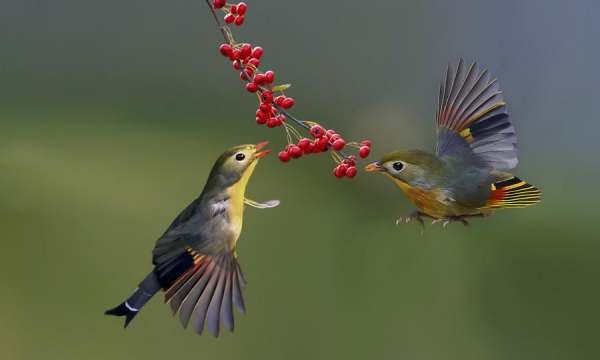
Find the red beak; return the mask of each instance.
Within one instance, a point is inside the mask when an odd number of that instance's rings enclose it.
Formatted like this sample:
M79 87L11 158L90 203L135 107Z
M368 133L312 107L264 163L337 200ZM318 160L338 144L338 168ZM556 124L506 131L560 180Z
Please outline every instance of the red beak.
M272 151L267 149L266 150L260 151L268 145L268 143L266 140L255 145L255 149L256 151L254 155L255 158L258 159L263 157L267 155Z

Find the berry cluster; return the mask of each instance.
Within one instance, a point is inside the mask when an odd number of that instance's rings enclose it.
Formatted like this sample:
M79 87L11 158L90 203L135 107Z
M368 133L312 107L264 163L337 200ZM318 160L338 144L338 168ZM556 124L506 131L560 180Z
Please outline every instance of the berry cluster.
M213 0L212 5L214 9L222 9L226 14L223 18L226 24L234 24L240 26L244 23L245 17L246 12L248 7L246 3L242 2L235 4L229 4L224 0Z
M279 154L279 159L284 162L300 158L304 155L329 152L337 164L332 174L338 178L352 178L357 174L356 161L356 156L344 153L352 147L360 158L365 158L369 156L371 149L371 143L368 139L361 142L348 142L333 129L326 130L323 126L313 122L299 120L287 111L295 105L295 100L285 95L285 91L292 85L286 84L275 84L275 71L269 70L264 72L260 70L261 61L264 51L262 47L235 41L227 25L222 25L215 13L216 8L226 12L224 20L226 24L242 25L248 6L244 3L230 4L223 0L213 0L211 10L227 42L219 46L220 53L232 62L233 69L240 72L240 78L244 84L246 91L256 94L258 99L258 107L255 113L256 124L272 128L281 127L285 130L288 144ZM302 135L302 130L308 131L311 138ZM207 0L209 6L212 0Z

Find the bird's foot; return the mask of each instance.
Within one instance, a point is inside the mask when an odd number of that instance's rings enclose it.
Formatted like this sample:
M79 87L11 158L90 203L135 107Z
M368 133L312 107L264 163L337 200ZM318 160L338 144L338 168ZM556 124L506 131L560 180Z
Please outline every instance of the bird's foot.
M415 221L417 222L422 226L420 227L425 228L425 224L423 218L423 217L427 216L428 218L428 215L419 211L415 211L405 216L399 217L396 221L396 225L398 225L401 223L408 223L411 221Z
M438 218L433 220L431 224L441 223L444 228L449 224L452 223L459 222L463 224L465 226L469 226L469 222L467 220L468 218L479 217L484 217L487 215L483 214L476 214L472 215L468 215L452 216L444 218Z

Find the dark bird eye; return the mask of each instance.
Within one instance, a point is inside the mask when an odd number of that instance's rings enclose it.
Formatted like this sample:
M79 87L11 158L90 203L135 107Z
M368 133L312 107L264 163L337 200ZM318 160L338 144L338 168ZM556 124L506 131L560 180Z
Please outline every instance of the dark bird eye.
M235 157L237 161L243 161L245 158L245 154L241 153L237 153Z
M403 169L404 165L402 162L397 162L393 163L392 167L397 171L401 171Z

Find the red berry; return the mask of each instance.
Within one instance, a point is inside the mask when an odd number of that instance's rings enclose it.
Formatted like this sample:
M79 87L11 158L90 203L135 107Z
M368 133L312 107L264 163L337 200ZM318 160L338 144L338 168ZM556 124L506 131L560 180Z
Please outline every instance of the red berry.
M345 175L347 170L347 166L340 164L334 170L334 176L338 178L343 178Z
M337 134L335 130L331 129L330 129L326 131L326 135L330 137L330 138Z
M288 151L292 158L299 158L301 157L303 153L302 149L299 146L295 145L291 145Z
M266 122L268 128L273 128L278 126L278 122L276 118L275 117L271 117L273 118L268 119L267 124Z
M257 90L258 92L258 85L256 83L252 82L245 84L245 87L248 92L255 93Z
M274 101L277 106L282 106L283 102L285 99L285 97L283 96L278 96L276 97L275 97Z
M264 112L259 109L259 110L256 111L256 116L261 118L265 120L265 122L270 118L270 114L266 112Z
M235 19L235 15L229 13L225 15L224 18L225 23L230 24L232 24L233 23Z
M242 2L239 2L237 6L237 13L240 15L244 15L246 12L248 7L246 3Z
M238 14L238 9L236 5L232 5L230 8L230 10L229 10L231 14Z
M325 130L322 126L318 125L315 125L311 127L310 131L311 135L315 138L320 138L324 136L325 134Z
M261 103L259 107L260 111L264 112L265 113L270 113L272 109L272 106L269 104L265 103Z
M347 164L349 166L355 166L356 164L356 156L352 155L349 156L343 160L343 163Z
M258 116L256 118L256 123L260 125L263 125L267 123L267 118L263 118Z
M373 146L372 145L372 144L370 140L363 140L361 143L361 145L369 147Z
M351 166L347 168L346 173L346 177L351 178L355 177L357 173L357 168L355 166Z
M281 161L285 163L290 161L291 157L289 153L290 152L284 151L280 151L282 152L279 152L278 156L280 160Z
M248 64L252 64L253 66L258 68L260 65L260 60L255 58L251 58L248 60Z
M299 140L298 145L304 152L308 152L306 151L309 150L312 144L310 139L306 138L303 138Z
M261 95L261 101L268 104L272 103L273 99L273 97L272 92L268 91L263 91Z
M252 51L252 57L258 59L260 59L262 56L264 52L263 48L259 46L255 47L254 48Z
M314 143L315 147L315 151L323 152L327 150L328 143L328 139L325 137L319 137Z
M335 133L332 135L331 136L328 132L327 135L329 138L329 143L332 144L337 140L342 138L341 137L339 134Z
M253 80L256 84L260 85L264 84L265 80L265 75L260 73L254 76L254 80Z
M224 56L229 57L232 55L233 51L232 47L228 44L221 44L219 48L220 53Z
M241 65L239 61L235 60L236 61L232 61L232 65L235 70L239 70L241 69Z
M343 149L345 145L346 144L344 140L340 138L340 139L335 140L332 145L333 149L337 151L339 151Z
M271 83L273 82L275 78L275 73L273 72L275 71L269 70L265 72L265 76L267 83Z
M213 6L215 9L219 9L225 6L226 4L226 0L213 0Z
M369 156L370 152L370 147L366 146L361 146L359 150L359 155L361 158L365 158Z
M236 16L236 17L234 21L235 25L241 26L244 22L244 17L243 15L240 15Z
M243 59L245 59L251 56L252 48L250 44L246 43L245 43L241 46L240 50L241 52L240 57Z
M287 97L286 99L285 97L281 104L281 107L285 108L283 109L288 109L292 107L295 103L295 101L293 98Z
M234 49L230 57L231 60L236 60L240 59L240 50L238 49Z

